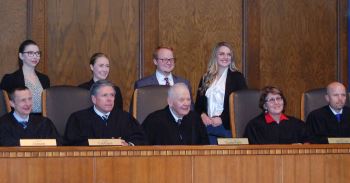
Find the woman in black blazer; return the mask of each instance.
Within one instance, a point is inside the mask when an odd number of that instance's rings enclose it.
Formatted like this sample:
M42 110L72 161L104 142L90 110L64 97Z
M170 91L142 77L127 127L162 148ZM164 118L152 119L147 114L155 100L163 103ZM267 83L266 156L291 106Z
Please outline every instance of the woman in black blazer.
M33 106L32 113L42 113L41 102L41 96L43 89L50 87L50 81L47 75L41 73L35 70L35 69L41 58L42 54L38 47L37 43L32 40L26 40L20 44L18 53L19 69L11 74L5 74L0 84L0 88L9 92L17 88L26 86L31 90L33 98Z
M207 72L203 76L199 84L195 106L196 111L201 115L202 120L206 126L211 144L217 144L217 137L231 137L229 113L229 95L233 92L238 90L247 88L244 76L238 70L235 65L233 50L231 46L226 42L219 42L214 48L209 62Z
M99 80L104 80L108 77L109 73L110 67L109 59L107 55L103 53L96 53L91 56L90 61L90 68L92 72L93 76L91 80L87 82L80 84L79 87L89 90L94 83ZM114 86L114 88L116 92L114 105L118 108L123 110L123 102L121 92L118 86Z

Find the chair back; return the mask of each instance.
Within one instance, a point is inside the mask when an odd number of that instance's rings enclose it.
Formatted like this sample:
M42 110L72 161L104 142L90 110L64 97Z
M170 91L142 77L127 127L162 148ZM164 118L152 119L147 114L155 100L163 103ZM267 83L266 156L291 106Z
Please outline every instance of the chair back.
M305 121L306 121L308 114L314 110L322 107L328 104L328 103L325 98L325 96L327 92L326 88L317 88L319 89L315 89L309 90L303 93L301 99L301 119ZM349 106L349 93L346 100L346 105Z
M4 90L0 90L0 116L2 116L7 113L10 112L11 112L11 107L9 102L9 98L7 92Z
M141 124L148 115L153 112L157 110L163 109L164 107L168 105L167 100L167 94L169 87L170 86L157 85L153 85L155 86L147 86L136 89L135 89L133 97L132 110L132 114L138 121Z
M246 90L241 90L231 93L229 99L230 118L232 133L232 137L235 138L242 138L244 134L245 128L249 121L260 114L262 111L259 107L259 99L261 94L259 90L251 89L244 89Z
M93 105L91 99L89 90L88 90L74 86L54 86L44 90L43 93L42 98L43 116L47 117L52 120L61 136L64 135L64 132L67 120L72 113L89 107Z

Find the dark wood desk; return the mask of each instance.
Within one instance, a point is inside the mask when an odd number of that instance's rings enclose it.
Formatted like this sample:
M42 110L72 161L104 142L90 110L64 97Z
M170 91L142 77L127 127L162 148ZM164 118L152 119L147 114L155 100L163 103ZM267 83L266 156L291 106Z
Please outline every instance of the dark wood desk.
M98 182L103 183L108 182L137 183L141 182L158 183L172 182L181 183L193 182L200 183L215 183L226 182L245 183L250 182L265 183L328 183L341 183L350 182L350 145L242 145L240 146L154 146L132 147L65 147L23 148L18 147L0 148L0 182L12 182L51 183L55 182L59 183L80 182L89 183Z

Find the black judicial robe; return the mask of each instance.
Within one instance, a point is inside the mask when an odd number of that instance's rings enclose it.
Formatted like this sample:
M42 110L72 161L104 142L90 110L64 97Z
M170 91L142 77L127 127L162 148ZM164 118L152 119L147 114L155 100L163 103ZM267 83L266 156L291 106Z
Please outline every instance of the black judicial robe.
M346 106L344 106L340 122L338 122L335 116L332 112L329 106L328 105L321 108L315 110L310 113L307 118L306 123L308 130L310 134L310 142L313 143L328 143L328 137L350 137L350 108Z
M19 146L19 139L56 139L59 146L62 142L60 136L57 131L57 130L51 120L42 116L38 115L30 115L28 125L26 129L23 128L21 124L18 123L16 119L13 115L13 112L6 114L0 118L0 146Z
M88 139L121 138L136 145L142 145L147 144L146 137L141 127L135 118L133 118L130 114L119 109L112 110L108 118L107 124L100 116L97 115L92 106L90 108L73 113L69 118L67 122L65 133L65 140L67 141L67 145L88 145Z
M142 124L142 126L147 134L149 143L152 145L202 145L209 144L209 142L207 134L206 129L199 115L195 111L190 111L189 114L183 117L180 125L176 122L170 111L169 106L168 106L163 109L156 111L148 115Z
M120 109L123 109L123 101L121 92L119 87L118 86L114 86L115 91L116 93L115 92L115 97L114 106ZM78 87L83 88L89 90L90 90L91 86L95 83L94 82L92 78L90 81L83 83L79 85L78 86Z
M267 124L265 118L265 114L263 113L256 117L249 122L246 127L244 135L245 138L248 138L250 144L284 144L301 143L308 142L308 137L307 135L305 122L291 116L287 116L288 120L284 120L279 123L274 122Z

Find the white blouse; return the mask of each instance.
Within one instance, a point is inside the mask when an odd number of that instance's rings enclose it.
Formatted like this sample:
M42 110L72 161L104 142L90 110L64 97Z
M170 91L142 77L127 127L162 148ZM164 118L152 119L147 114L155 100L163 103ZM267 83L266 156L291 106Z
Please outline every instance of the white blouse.
M215 80L207 90L205 96L206 94L207 100L207 104L208 102L207 108L207 112L209 117L211 117L220 116L223 111L224 102L225 90L226 81L228 69L228 67L222 74L220 78Z

